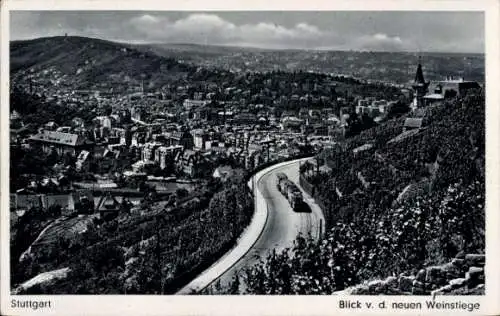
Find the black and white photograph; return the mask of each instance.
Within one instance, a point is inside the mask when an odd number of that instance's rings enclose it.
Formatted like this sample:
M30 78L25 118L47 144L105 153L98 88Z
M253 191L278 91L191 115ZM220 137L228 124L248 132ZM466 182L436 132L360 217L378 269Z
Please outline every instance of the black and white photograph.
M113 10L9 10L8 50L8 107L1 106L8 119L2 151L8 151L7 187L1 189L9 195L8 242L1 253L8 252L9 307L26 311L47 308L47 303L29 301L30 296L98 295L195 296L232 295L344 295L346 300L333 303L335 308L356 308L352 296L392 296L433 297L438 311L478 312L479 307L459 297L484 296L487 291L486 272L486 178L486 36L485 11L463 11L219 10L127 10L117 7ZM459 296L454 301L443 301L449 296Z

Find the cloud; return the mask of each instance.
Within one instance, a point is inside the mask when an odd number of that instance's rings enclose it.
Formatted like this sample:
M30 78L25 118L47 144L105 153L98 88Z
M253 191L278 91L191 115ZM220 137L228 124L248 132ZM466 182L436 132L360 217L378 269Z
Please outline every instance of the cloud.
M279 48L392 51L484 52L484 15L480 13L460 12L294 12L289 13L260 11L256 12L215 12L195 13L171 11L166 12L156 11L147 12L127 11L12 11L10 21L11 39L24 39L65 34L94 37L123 42L148 43L154 42L171 43L187 43L229 45L240 45L267 48Z
M223 19L217 15L213 14L192 14L184 18L173 21L148 15L144 15L137 17L131 18L131 24L142 36L146 36L155 41L176 42L201 43L229 45L234 44L245 44L251 46L259 46L277 48L286 48L292 46L303 48L309 47L310 44L317 44L324 40L326 34L319 30L316 26L301 22L292 27L287 27L273 23L265 22L260 22L252 24L244 24L238 25Z
M378 33L371 35L361 35L349 38L348 34L340 35L331 30L321 30L315 25L304 22L300 22L288 27L274 23L266 22L249 23L238 25L228 21L215 14L196 13L173 21L166 18L158 17L147 14L131 18L131 24L140 35L153 41L166 42L211 44L226 45L241 45L271 48L299 48L303 49L314 48L345 49L346 44L351 49L384 51L393 50L405 50L405 44L399 36L390 36L384 33Z
M132 18L132 23L135 24L142 25L155 24L159 22L160 20L160 19L154 16L148 14L144 14L144 15L137 17Z
M386 34L378 33L374 35L373 34L373 39L380 42L385 42L400 43L402 42L399 36L391 37L390 37Z
M371 35L358 37L356 45L360 49L366 50L387 51L391 51L408 50L409 46L398 36L390 36L384 33L378 33Z

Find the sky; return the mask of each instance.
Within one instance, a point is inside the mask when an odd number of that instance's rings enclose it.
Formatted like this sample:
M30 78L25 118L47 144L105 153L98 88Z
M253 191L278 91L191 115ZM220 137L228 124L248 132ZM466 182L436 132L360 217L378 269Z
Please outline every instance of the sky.
M184 43L243 46L277 49L311 49L387 51L484 53L484 14L480 12L384 11L371 12L365 11L235 11L227 12L145 11L11 11L10 22L10 40L28 39L66 34L93 37L121 42L142 43Z

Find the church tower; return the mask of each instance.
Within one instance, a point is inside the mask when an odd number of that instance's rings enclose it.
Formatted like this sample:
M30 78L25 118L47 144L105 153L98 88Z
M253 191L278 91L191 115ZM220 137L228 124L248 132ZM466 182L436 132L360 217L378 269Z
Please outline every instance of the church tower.
M414 99L411 106L412 110L418 108L420 108L424 106L424 102L423 98L427 92L428 90L429 82L425 82L423 74L421 62L419 57L419 62L413 85L412 85L414 92Z

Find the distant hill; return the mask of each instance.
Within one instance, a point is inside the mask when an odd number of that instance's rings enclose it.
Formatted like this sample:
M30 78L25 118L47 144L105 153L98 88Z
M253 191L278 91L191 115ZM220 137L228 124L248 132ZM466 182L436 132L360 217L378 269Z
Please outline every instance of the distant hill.
M150 48L151 50L168 51L188 52L206 54L223 54L243 52L250 52L273 51L269 49L249 47L230 46L212 45L207 45L184 43L155 43L153 44L148 44L134 45L137 49Z
M305 50L295 49L266 49L251 47L242 47L210 45L157 43L155 44L144 44L133 46L139 50L146 52L151 52L166 57L182 60L189 63L214 68L223 68L238 71L269 71L278 69L286 71L307 71L346 74L365 79L369 79L403 83L411 81L418 62L418 55L422 56L426 79L435 80L441 80L449 76L459 77L484 82L484 54L446 53L424 52L381 52L359 51Z
M263 53L271 53L274 51L265 49L248 47L225 46L192 44L180 43L155 43L153 44L143 44L133 45L134 48L142 52L152 53L162 57L171 58L194 65L200 65L207 66L211 68L231 68L231 65L235 63L235 60L230 60L229 64L220 63L221 59L232 58L243 55L248 56Z
M147 44L134 44L132 46L138 49L148 48L155 49L159 49L167 51L173 51L192 52L214 54L225 54L237 52L309 52L316 53L359 54L390 55L394 54L415 56L420 55L424 57L435 57L439 56L456 57L475 57L479 58L484 57L484 54L474 53L464 53L428 52L409 52L361 51L330 50L326 49L309 49L287 48L266 48L250 46L239 46L206 44L182 43L149 43Z
M172 59L159 56L151 52L139 51L131 45L91 38L68 36L58 36L24 41L14 41L10 43L10 57L11 79L20 81L25 80L29 77L39 81L60 79L66 84L77 88L106 87L104 86L128 85L145 80L150 84L155 86L167 83L187 76L190 71L195 71L194 67L180 63Z
M155 88L187 78L200 66L211 69L223 69L237 71L268 71L278 69L291 72L300 70L327 73L346 74L359 78L402 83L407 83L412 80L417 61L416 54L410 53L295 50L275 50L245 47L187 44L178 43L170 44L136 44L118 43L99 39L71 36L58 36L21 41L12 41L10 49L11 65L11 81L27 83L28 77L44 86L58 84L77 89L103 89L126 90L133 86L138 86L143 79L150 88ZM430 80L441 80L449 76L459 77L484 82L484 55L462 54L422 53L425 79Z

